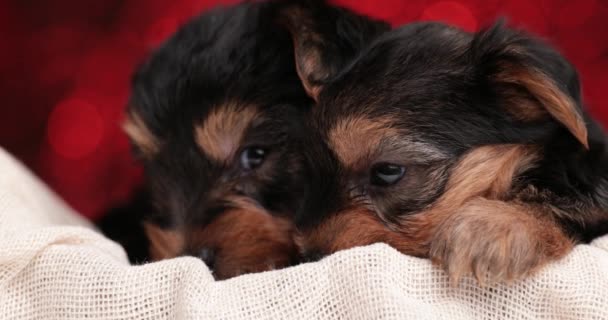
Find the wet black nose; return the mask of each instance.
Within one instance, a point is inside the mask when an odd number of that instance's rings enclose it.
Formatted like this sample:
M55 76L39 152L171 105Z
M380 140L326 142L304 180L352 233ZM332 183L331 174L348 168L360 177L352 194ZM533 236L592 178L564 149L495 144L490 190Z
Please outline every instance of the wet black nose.
M317 250L307 250L302 256L303 263L304 262L316 262L320 260L325 256L321 251Z
M206 264L209 269L213 270L215 264L215 260L216 256L214 249L204 248L199 251L198 257Z

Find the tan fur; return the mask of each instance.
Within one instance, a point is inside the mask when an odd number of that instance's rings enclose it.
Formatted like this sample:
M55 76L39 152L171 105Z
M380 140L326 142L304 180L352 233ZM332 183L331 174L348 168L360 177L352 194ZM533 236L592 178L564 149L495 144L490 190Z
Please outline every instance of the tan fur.
M534 166L539 157L535 148L521 145L480 146L466 154L453 169L442 196L428 209L402 219L397 228L389 228L383 224L376 213L366 208L352 208L331 216L317 228L300 234L297 241L302 251L319 250L326 254L356 246L379 242L384 242L409 255L428 257L445 268L454 284L465 274L472 272L479 280L502 281L521 278L532 273L550 261L560 258L572 248L572 244L542 207L535 207L518 202L512 201L511 189L513 180L524 171Z
M244 107L236 103L232 102L215 108L210 113L202 124L195 127L195 140L205 154L216 161L224 163L229 161L233 158L239 147L245 132L257 115L257 110L249 106Z
M289 266L297 255L297 250L293 241L293 226L291 221L285 218L271 215L255 203L243 197L234 197L228 200L235 208L223 212L210 223L202 227L192 226L173 229L163 229L149 223L144 224L146 234L150 242L150 256L153 261L171 258L186 254L196 255L205 248L214 252L214 265L210 266L216 279L225 279L247 273L260 272Z
M305 90L309 96L318 102L318 97L322 89L320 82L328 78L331 73L323 64L322 58L320 50L323 40L321 36L308 26L315 25L306 11L296 6L290 6L285 8L281 14L283 24L287 27L292 36L294 47L294 53L297 73L302 82Z
M489 281L502 281L522 278L532 273L549 261L560 258L571 249L571 242L542 208L509 201L512 181L522 172L532 167L538 158L536 151L533 147L517 145L502 145L477 148L466 155L453 170L444 194L430 210L418 214L404 222L405 227L417 230L430 228L434 230L430 243L429 254L432 259L446 269L453 283L457 283L461 276L471 272L482 282L487 275Z
M302 81L302 84L307 94L317 102L318 102L320 92L322 91L322 87L314 78L315 76L320 77L319 73L320 65L320 52L313 49L309 52L302 52L305 50L297 49L295 51L296 63L296 70L299 77Z
M514 177L535 165L535 161L539 159L535 147L520 145L494 145L480 147L472 150L463 157L452 171L444 194L435 205L435 209L447 207L449 212L452 208L457 208L473 197L483 196L495 199L500 199L508 194Z
M334 126L328 136L330 146L340 160L346 167L355 168L360 167L365 165L367 160L376 152L379 145L383 139L392 138L398 134L397 130L391 127L392 120L383 118L371 119L364 116L354 116L343 119Z
M357 246L365 245L385 240L388 231L374 215L362 208L352 208L348 210L334 215L325 220L322 225L305 234L299 234L296 241L299 245L302 252L305 253L309 251L320 250L327 254Z
M509 113L517 120L527 122L536 121L544 119L550 114L543 108L539 107L539 103L537 99L532 96L528 93L516 88L506 88L501 90L501 95L505 102L506 110Z
M524 171L532 167L538 158L535 148L521 145L499 145L495 146L485 146L474 149L467 153L452 170L443 195L428 209L411 216L405 217L401 223L400 231L412 238L414 242L423 243L427 246L432 246L433 237L438 233L435 229L452 215L456 215L470 200L482 197L490 199L504 200L508 198L513 179Z
M428 251L424 243L406 234L401 234L390 229L379 220L372 211L359 207L349 209L331 216L315 229L304 232L299 232L296 237L295 241L301 253L305 255L310 252L319 251L324 254L328 254L358 246L362 246L380 242L386 243L399 250L410 255L422 256L426 256Z
M247 273L258 272L276 269L288 266L297 253L292 237L293 227L289 220L271 215L261 209L254 208L244 209L239 208L224 212L210 224L201 229L191 231L191 250L195 248L209 248L215 251L215 263L213 267L214 276L218 279L224 279Z
M154 261L172 258L179 256L182 252L184 245L184 234L175 230L163 229L151 223L144 223L144 229L150 244L149 251L151 259Z
M452 283L456 284L462 276L472 272L481 284L485 282L506 281L520 279L535 272L549 261L562 257L572 249L572 243L550 217L539 207L516 203L485 199L480 197L471 200L443 220L435 230L435 234L430 246L430 255L435 262L443 266L450 276Z
M377 214L366 208L351 208L335 214L328 218L317 228L301 235L300 244L311 250L321 250L327 253L331 253L357 245L364 245L376 242L387 242L404 253L418 255L427 255L434 228L465 204L468 200L485 195L499 197L508 192L513 175L530 166L536 158L533 152L529 148L521 146L491 146L478 148L466 155L454 169L446 187L446 191L434 205L427 210L405 218L394 231L386 227L381 221Z
M560 90L554 82L546 75L538 70L524 68L505 64L501 69L496 79L498 82L514 84L525 87L538 103L536 109L541 108L545 110L561 123L588 149L588 134L585 123L580 113L577 109L576 103L566 94ZM532 104L527 104L525 108L526 112L525 116L530 116L532 120L539 116L542 111L535 111ZM518 105L516 110L522 110L523 105ZM521 101L514 101L521 103Z
M137 145L144 155L150 157L157 153L159 149L159 143L157 138L152 134L143 121L140 116L135 113L130 113L127 117L122 126L123 130L129 137L134 144Z

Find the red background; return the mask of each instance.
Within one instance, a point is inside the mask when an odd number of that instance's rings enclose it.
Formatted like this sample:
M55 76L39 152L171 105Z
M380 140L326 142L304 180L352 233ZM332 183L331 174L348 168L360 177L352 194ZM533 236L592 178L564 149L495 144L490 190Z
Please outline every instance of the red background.
M76 209L91 218L96 218L109 206L125 199L140 177L140 172L130 157L127 140L118 128L128 93L130 75L136 63L188 18L215 4L237 1L166 0L0 0L0 79L0 144L25 162ZM456 0L452 1L430 0L338 0L334 2L373 16L386 19L397 25L417 20L443 20L471 30L490 24L499 16L506 16L513 25L521 26L543 36L560 49L577 67L581 73L585 98L591 112L604 123L608 123L608 103L602 90L608 90L608 0Z

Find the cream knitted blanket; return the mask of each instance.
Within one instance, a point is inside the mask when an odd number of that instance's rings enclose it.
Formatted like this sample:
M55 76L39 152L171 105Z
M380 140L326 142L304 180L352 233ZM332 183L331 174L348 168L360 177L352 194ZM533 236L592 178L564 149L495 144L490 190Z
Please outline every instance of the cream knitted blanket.
M466 279L456 288L450 287L444 274L425 260L406 256L383 244L352 249L335 254L316 263L305 264L282 270L242 276L216 283L204 263L194 258L185 257L137 266L130 266L123 249L98 233L86 222L64 204L27 170L4 151L0 150L0 319L501 319L608 319L608 237L600 238L590 245L580 245L565 259L548 267L535 277L511 286L478 287L472 279Z

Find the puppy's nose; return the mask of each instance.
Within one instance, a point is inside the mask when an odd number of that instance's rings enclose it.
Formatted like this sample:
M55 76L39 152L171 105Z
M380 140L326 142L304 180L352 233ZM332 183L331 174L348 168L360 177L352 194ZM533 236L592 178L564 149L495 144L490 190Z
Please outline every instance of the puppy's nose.
M302 256L303 263L304 262L316 262L322 259L325 255L319 250L307 250Z
M203 248L203 249L199 251L199 253L198 257L206 264L209 269L213 270L215 262L216 254L215 256L215 251L212 249L207 248Z

